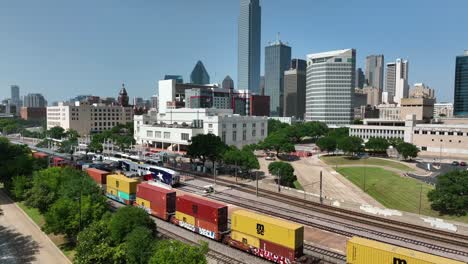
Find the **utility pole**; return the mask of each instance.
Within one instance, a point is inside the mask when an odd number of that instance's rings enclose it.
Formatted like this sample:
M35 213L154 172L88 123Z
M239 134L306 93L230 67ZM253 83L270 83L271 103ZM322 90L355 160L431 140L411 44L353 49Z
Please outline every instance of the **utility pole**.
M278 192L280 192L281 191L280 186L280 171L281 170L277 169L278 181Z
M258 198L258 171L255 171L256 181L256 195Z
M235 176L236 184L238 182L237 175L237 159L235 162Z
M323 204L323 198L322 193L323 189L323 185L322 182L323 184L322 177L322 171L320 171L320 203Z
M214 161L213 162L213 172L214 184L213 193L215 193L216 181L216 165Z
M422 198L422 194L423 184L421 181L420 186L420 195L419 199L420 197L419 202L419 214L421 214Z

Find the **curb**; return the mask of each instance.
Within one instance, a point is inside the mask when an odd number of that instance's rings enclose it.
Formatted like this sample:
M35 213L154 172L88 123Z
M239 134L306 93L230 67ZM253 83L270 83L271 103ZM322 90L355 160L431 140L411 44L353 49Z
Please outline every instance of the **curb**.
M26 212L24 212L22 208L18 206L18 204L12 200L9 196L2 191L0 191L7 199L13 203L16 208L20 210L23 215L36 227L40 230L41 234L53 245L68 262L68 263L72 264L72 262L70 260L56 244L52 241L48 235L44 233L40 227L32 220Z

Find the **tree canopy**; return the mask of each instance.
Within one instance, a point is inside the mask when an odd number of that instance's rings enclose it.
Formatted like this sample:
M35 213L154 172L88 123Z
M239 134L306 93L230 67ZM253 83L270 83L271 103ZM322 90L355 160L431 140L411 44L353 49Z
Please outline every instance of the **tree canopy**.
M279 161L275 161L277 162L273 162L268 165L268 170L270 174L277 176L279 175L280 185L286 186L289 187L294 187L294 183L297 179L295 175L294 174L294 169L290 163Z
M133 123L131 122L125 124L119 124L113 127L112 129L104 131L98 134L93 135L89 148L91 151L98 152L102 152L103 148L103 143L109 140L115 143L118 148L122 149L128 149L131 145L135 144Z
M399 153L405 160L417 157L419 150L416 146L410 143L404 142L399 144L398 144L396 148Z
M208 246L205 242L200 246L191 246L178 241L172 240L161 240L156 245L154 254L150 260L149 264L205 264L207 263L205 255L208 251Z
M155 230L156 226L153 221L143 209L136 207L120 207L117 211L113 216L109 222L109 227L110 235L113 241L117 243L122 243L127 235L132 232L133 229L139 226L147 228L150 230Z
M248 148L240 150L233 146L230 146L226 151L223 156L223 161L227 164L232 165L236 165L242 168L247 170L258 169L260 168L259 163L257 158L252 151Z
M464 170L463 171L455 170L443 175L438 176L435 189L430 191L428 194L429 201L431 202L431 208L443 214L460 216L465 216L468 212L468 171Z
M222 141L220 137L210 133L206 134L200 134L195 136L191 138L191 143L188 147L187 155L192 158L198 158L205 164L206 160L209 160L213 162L213 167L215 162L221 160L227 148L226 144Z
M271 134L264 139L259 145L264 149L269 150L273 150L275 151L277 156L282 152L291 152L295 150L294 146L291 142L288 136L285 132L281 131L278 131Z
M378 138L372 137L366 142L365 146L367 150L374 152L381 152L379 153L386 152L386 151L390 145L390 144L387 139L383 138Z
M361 138L352 136L347 136L342 138L338 139L337 144L337 148L347 153L354 154L363 151L364 149L362 145L363 144L363 140Z
M328 153L333 152L336 150L337 144L336 139L333 137L329 136L325 136L317 140L316 145L323 151L327 151Z

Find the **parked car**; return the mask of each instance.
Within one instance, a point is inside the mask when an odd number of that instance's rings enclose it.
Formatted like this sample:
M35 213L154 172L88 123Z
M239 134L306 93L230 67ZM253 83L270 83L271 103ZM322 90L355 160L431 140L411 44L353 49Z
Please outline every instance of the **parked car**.
M462 161L458 164L461 166L466 166L466 162Z
M268 156L264 159L266 160L271 161L273 161L277 159L273 156Z
M457 166L460 165L458 161L453 161L452 164L453 166Z

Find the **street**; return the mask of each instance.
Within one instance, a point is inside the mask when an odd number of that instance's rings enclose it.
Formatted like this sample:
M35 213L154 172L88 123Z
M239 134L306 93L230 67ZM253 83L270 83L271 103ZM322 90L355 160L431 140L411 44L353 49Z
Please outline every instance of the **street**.
M9 197L4 194L3 189L0 189L0 207L3 211L3 215L0 218L0 263L12 264L33 263L42 263L46 264L53 263L71 263L45 234L41 231L39 227L28 218L23 212Z

